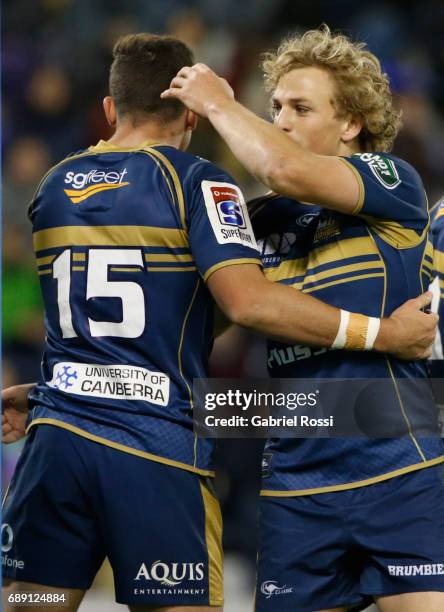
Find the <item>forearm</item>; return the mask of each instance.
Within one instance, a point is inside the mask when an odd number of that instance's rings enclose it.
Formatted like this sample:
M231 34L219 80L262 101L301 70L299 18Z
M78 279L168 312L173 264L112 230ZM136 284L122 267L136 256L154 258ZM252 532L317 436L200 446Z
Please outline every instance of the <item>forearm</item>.
M250 330L286 343L297 343L320 347L330 347L338 333L340 318L340 311L312 297L287 286L267 281L268 288L265 284L261 291L252 291L250 296L248 288L244 290L243 300L244 306L237 311L236 323Z
M302 178L305 174L304 168L310 155L294 142L282 131L256 115L234 100L229 100L224 103L211 107L208 116L211 123L228 145L241 164L261 182L274 191L281 194L296 198L302 195L303 185L298 186L298 177L293 175L294 179L291 188L291 193L286 193L289 187L276 180L285 164L292 159L292 167L301 169L298 173Z
M239 319L236 323L250 330L281 342L302 344L315 347L323 347L330 348L337 339L341 316L341 310L325 303L313 297L283 285L274 285L272 295L265 291ZM350 313L348 329L344 335L345 349L350 350L364 350L369 318L357 313ZM382 319L377 321L379 328L375 339L371 346L372 350L383 352L393 351L396 331L392 319Z

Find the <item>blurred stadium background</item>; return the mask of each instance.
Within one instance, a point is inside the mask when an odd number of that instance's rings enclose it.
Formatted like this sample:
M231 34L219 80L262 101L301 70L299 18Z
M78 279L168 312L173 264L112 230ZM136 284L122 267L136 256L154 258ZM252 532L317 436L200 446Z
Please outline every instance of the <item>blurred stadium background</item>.
M274 46L288 33L319 26L323 22L366 42L382 61L404 113L404 126L396 144L395 153L409 161L421 173L431 204L444 192L444 43L444 2L440 0L360 0L317 0L183 0L3 0L3 47L2 62L3 102L3 386L38 379L43 331L40 294L34 263L26 211L36 185L49 166L67 154L110 136L100 105L107 92L107 76L112 46L117 37L128 32L145 31L174 34L193 47L197 60L205 62L230 81L239 100L262 116L266 116L268 101L262 87L259 58L261 52ZM221 443L218 453L219 474L217 484L224 510L225 526L227 612L240 612L252 608L256 538L256 511L261 441L232 440ZM234 328L217 341L212 358L212 376L259 376L264 374L265 351L262 341ZM248 198L260 194L261 188L243 170L207 123L201 122L190 151L208 158L229 171L238 181ZM81 609L95 611L124 609L111 603L113 596L109 569L104 569ZM18 443L3 449L3 487L9 481L22 445Z

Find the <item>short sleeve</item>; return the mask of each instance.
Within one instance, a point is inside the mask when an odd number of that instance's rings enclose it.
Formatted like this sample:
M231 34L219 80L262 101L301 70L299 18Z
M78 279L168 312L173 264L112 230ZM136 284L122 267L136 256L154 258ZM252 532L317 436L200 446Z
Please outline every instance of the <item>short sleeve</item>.
M427 206L427 199L422 182L417 172L408 164L404 161L387 154L372 153L354 154L347 158L341 158L343 162L349 166L356 176L360 187L360 193L359 200L352 214L358 215L364 218L369 226L374 227L384 240L398 248L406 248L417 245L423 240L428 227L429 220Z
M198 270L205 281L217 270L225 266L249 263L262 265L246 204L241 190L228 175L209 162L202 161L191 167L186 180L186 213L190 247Z

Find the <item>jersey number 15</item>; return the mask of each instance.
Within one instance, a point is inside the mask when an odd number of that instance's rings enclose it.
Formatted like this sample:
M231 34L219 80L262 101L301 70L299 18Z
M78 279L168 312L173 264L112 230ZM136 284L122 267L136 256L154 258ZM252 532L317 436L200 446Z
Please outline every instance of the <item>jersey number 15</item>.
M90 249L88 259L86 299L101 297L120 298L122 305L122 322L100 321L95 321L88 317L89 329L92 337L111 336L129 338L137 338L143 333L145 326L145 302L143 290L137 282L108 281L108 274L109 266L114 265L134 266L143 268L142 251L135 249ZM77 336L73 326L70 302L71 278L71 249L66 249L53 263L53 275L57 282L57 298L60 322L63 338L72 338Z

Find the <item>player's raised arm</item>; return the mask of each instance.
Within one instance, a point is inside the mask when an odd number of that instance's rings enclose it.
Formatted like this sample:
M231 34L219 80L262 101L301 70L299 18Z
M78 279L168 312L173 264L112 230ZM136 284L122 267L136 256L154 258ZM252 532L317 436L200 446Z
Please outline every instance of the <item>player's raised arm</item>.
M335 40L337 58L335 71L325 68L326 60L330 55L332 39L327 28L284 43L277 52L268 54L263 65L268 88L272 91L273 125L257 116L236 101L229 85L203 64L182 68L163 96L177 98L203 117L207 117L229 146L237 158L256 178L276 192L301 201L314 203L345 213L353 213L358 208L363 195L360 178L342 159L360 151L388 151L400 125L399 114L393 107L387 77L382 72L378 61L364 52L366 64L353 72L353 68L360 58L354 57L352 44L344 38L341 45ZM384 136L374 143L373 132Z

